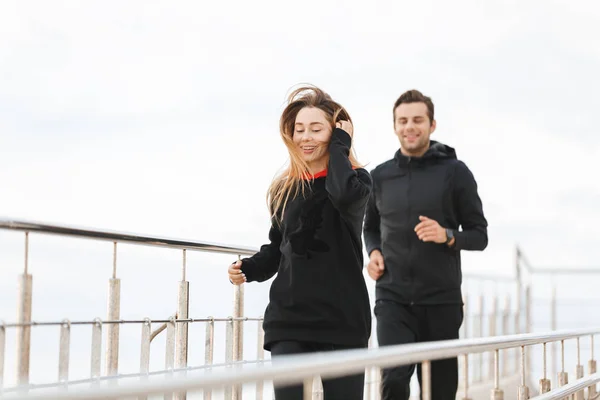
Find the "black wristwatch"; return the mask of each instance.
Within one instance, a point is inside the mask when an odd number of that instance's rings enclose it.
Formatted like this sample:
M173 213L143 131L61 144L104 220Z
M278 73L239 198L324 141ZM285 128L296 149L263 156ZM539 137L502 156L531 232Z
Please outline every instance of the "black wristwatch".
M445 232L446 230L447 239L445 243L446 245L450 245L449 244L454 237L454 231L451 229L446 229Z

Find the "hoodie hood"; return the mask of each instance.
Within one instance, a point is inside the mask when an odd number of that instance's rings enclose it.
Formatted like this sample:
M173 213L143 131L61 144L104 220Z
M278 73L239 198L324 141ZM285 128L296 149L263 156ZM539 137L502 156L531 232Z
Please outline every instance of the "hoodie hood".
M394 157L395 161L400 165L406 165L410 162L423 163L431 160L450 159L457 159L456 153L455 149L438 141L430 140L430 146L423 156L419 157L415 157L407 156L402 153L400 148L396 153Z

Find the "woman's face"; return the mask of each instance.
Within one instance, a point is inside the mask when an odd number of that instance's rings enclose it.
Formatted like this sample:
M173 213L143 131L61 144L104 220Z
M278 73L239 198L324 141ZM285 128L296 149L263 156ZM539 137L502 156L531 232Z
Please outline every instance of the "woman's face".
M323 169L326 167L325 163L328 153L328 147L332 132L331 126L324 112L318 108L310 107L304 107L297 114L294 127L293 140L304 160L310 167L318 167Z

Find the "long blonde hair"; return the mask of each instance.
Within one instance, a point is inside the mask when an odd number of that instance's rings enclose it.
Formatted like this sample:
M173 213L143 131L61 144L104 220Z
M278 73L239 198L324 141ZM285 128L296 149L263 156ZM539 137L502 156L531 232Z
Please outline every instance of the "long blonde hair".
M275 177L268 191L267 200L271 217L277 221L281 220L289 199L297 196L300 192L304 195L308 183L306 178L311 176L307 163L303 159L293 140L293 136L296 118L300 110L306 107L312 107L317 108L324 112L326 118L331 126L331 130L335 129L335 123L342 120L351 121L350 115L340 104L336 102L324 91L314 86L303 86L293 91L288 98L288 104L280 117L280 135L286 146L290 157L289 164L280 174ZM361 167L351 147L349 159L354 168Z

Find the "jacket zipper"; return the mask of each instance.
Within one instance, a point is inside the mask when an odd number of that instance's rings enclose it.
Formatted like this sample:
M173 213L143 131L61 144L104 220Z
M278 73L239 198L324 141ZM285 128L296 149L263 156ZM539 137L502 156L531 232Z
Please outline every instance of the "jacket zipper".
M410 236L412 232L410 227L407 232L408 257L407 258L408 270L410 282L414 282L414 277L413 264L411 255L412 251L412 241ZM407 196L407 221L410 221L411 214L412 212L410 200L410 193L412 177L412 167L411 162L412 158L410 156L408 159L408 173ZM410 298L410 305L413 306L414 302L412 290L411 289Z

